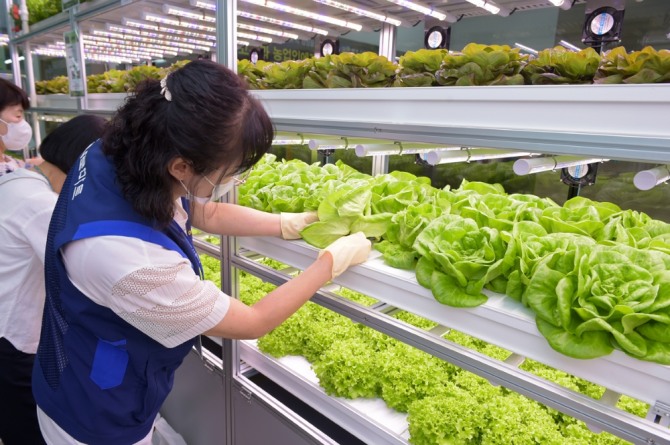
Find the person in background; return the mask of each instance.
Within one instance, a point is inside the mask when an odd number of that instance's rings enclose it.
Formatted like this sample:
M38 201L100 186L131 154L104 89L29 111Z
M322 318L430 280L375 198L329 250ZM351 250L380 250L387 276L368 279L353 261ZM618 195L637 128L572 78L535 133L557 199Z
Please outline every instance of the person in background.
M312 265L250 307L225 294L213 283L203 279L202 268L190 236L190 225L209 233L236 236L276 236L295 240L303 228L316 219L315 213L267 213L216 200L229 191L270 148L275 133L268 115L236 73L212 61L196 60L170 73L162 81L146 80L115 114L102 139L88 149L69 174L52 219L48 235L45 267L47 292L41 337L33 374L33 391L38 407L39 424L48 444L148 444L158 411L172 387L174 373L200 334L236 339L258 338L276 327L308 301L319 288L350 266L367 260L371 245L362 232L341 238L322 251Z
M0 176L0 274L0 371L0 393L2 397L0 404L0 439L4 445L33 445L43 443L36 415L36 407L32 393L31 382L32 369L40 332L45 290L43 261L49 221L67 172L87 146L101 136L106 120L100 117L89 115L80 115L61 125L49 134L41 144L40 151L44 161L40 166L29 169L19 169Z
M32 129L28 123L24 120L24 111L30 108L30 104L27 95L22 89L8 80L0 78L0 176L4 174L25 166L24 162L6 154L5 150L17 151L22 150L30 141L32 137Z

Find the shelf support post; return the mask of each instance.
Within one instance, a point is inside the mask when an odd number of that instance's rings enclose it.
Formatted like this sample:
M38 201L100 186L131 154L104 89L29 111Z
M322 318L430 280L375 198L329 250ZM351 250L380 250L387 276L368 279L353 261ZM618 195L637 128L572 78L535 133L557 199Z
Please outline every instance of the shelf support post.
M215 57L217 62L226 66L234 71L237 71L237 47L236 38L237 16L237 4L236 0L216 0L216 36L217 40Z

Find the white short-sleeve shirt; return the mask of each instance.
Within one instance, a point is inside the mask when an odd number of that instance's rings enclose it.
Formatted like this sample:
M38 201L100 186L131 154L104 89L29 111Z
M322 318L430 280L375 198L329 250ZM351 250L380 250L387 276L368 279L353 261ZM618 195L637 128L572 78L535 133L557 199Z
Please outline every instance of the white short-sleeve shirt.
M120 236L99 236L71 242L62 248L63 259L69 278L75 287L96 303L112 310L124 320L156 341L167 347L175 347L212 328L220 322L226 314L230 303L230 297L225 294L212 282L201 280L193 270L189 261L178 253L136 238ZM186 213L179 202L176 207L175 219L183 229L187 219Z
M40 332L45 295L44 270L43 266L47 234L50 220L57 198L46 179L39 174L23 169L0 175L0 337L8 340L17 349L25 353L32 354L36 353Z

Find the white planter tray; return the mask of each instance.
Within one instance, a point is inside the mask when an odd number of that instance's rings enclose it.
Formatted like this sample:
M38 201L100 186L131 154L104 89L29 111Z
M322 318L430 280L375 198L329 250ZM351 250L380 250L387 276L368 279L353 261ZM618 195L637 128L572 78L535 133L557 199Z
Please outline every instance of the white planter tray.
M537 329L532 312L516 301L503 295L488 292L489 302L476 308L466 309L449 307L436 301L429 290L418 284L413 272L392 268L384 264L380 254L373 250L368 261L361 265L353 267L333 281L345 287L372 297L388 304L408 311L483 340L605 387L616 392L636 398L652 405L656 402L670 403L670 367L635 359L617 350L605 357L587 360L574 359L554 351ZM288 241L270 237L237 238L239 246L272 258L299 269L304 269L315 260L318 250L303 241Z
M95 93L87 95L88 105L87 109L94 111L116 111L123 103L128 94L125 93ZM64 94L52 94L50 95L38 95L36 99L37 106L41 108L51 108L77 111L79 98L74 97Z

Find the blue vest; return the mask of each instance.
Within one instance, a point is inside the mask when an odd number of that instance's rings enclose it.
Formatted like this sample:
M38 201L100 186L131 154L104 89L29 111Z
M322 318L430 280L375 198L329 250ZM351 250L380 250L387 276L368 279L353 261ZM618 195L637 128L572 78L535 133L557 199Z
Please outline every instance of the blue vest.
M40 408L64 430L78 441L98 445L118 445L135 443L149 434L158 411L172 387L174 373L194 343L193 339L173 348L166 348L120 318L111 310L95 303L75 288L68 278L59 250L68 242L95 236L115 235L138 238L177 252L189 259L195 271L200 274L202 269L191 239L174 221L170 227L162 231L154 229L152 222L136 213L122 196L111 161L102 153L101 142L97 141L86 150L71 170L61 192L50 223L45 258L46 299L40 341L33 371L33 393Z

